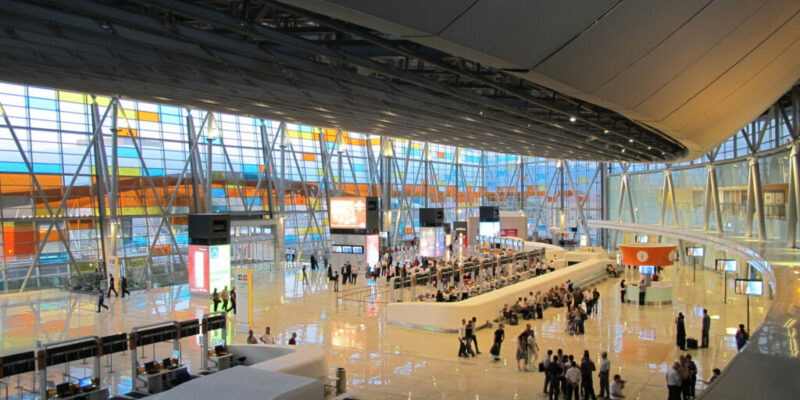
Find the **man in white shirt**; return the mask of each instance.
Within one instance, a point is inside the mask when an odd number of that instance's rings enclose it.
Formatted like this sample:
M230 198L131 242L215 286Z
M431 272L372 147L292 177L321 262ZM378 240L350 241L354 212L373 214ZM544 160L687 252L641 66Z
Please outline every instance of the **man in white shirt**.
M459 351L458 356L467 358L466 345L466 320L462 318L462 323L458 329Z
M539 349L535 339L535 331L531 330L527 337L527 358L528 356L527 364L532 368L536 368L536 362L538 359L538 351ZM530 324L527 325L530 326Z
M672 367L668 369L666 376L667 383L668 387L668 400L680 400L681 396L681 383L679 369L681 364L677 361L675 361Z
M621 376L618 374L616 374L613 381L610 386L610 399L614 400L617 399L623 399L625 396L621 394L624 387L625 382L621 380Z
M579 386L581 379L581 372L576 363L572 361L571 367L567 371L565 377L567 382L566 389L566 394L565 399L571 399L573 393L580 390Z
M608 397L609 393L609 384L610 362L607 357L607 352L603 351L601 355L600 365L599 372L600 384L599 397L603 398Z
M265 332L265 333L260 339L262 343L267 344L271 344L269 345L275 344L275 341L270 332L270 328L271 327L267 326Z

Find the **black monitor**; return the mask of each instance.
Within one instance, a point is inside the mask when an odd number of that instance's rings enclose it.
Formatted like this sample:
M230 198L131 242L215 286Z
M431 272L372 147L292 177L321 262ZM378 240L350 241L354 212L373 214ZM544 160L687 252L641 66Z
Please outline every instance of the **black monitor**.
M56 390L59 397L66 397L71 395L72 393L71 385L69 382L65 382L60 384L56 386Z
M225 349L226 350L224 345L217 345L219 346L215 346L215 352L217 355L221 355L226 353Z
M89 388L93 386L91 377L87 377L89 378L84 378L79 380L79 388L83 390Z
M162 364L163 368L171 368L172 361L171 358L165 358L164 360L163 358Z
M155 362L151 361L152 362L147 362L145 365L145 369L147 373L150 373L154 371L155 369Z

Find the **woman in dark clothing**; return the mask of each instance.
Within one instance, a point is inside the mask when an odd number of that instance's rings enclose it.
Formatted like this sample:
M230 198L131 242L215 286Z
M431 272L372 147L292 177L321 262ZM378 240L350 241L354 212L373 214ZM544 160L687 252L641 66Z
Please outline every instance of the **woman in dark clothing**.
M677 330L677 340L676 344L681 350L685 350L686 340L686 333L684 319L685 319L683 314L680 312L676 320Z
M500 323L498 329L494 333L494 342L490 352L496 362L500 360L499 356L502 343L504 340L504 325Z

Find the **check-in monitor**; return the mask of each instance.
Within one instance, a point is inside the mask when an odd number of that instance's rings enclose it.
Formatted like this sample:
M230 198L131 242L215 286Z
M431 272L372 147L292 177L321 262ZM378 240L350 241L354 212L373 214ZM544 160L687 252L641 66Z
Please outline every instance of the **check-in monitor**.
M740 294L756 296L763 296L763 281L759 280L735 279L735 293Z

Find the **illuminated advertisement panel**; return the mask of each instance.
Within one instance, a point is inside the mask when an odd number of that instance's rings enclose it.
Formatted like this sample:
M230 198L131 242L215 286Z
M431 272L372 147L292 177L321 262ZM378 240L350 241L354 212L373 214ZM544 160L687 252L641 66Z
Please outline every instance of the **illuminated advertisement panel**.
M443 257L444 255L445 242L444 237L444 227L420 227L420 242L419 240L420 255L424 257Z
M377 233L373 235L367 235L366 238L366 250L365 248L367 265L372 266L379 265L380 253L380 237Z
M209 277L208 246L202 245L190 245L188 253L188 273L189 289L191 293L206 294L210 293Z
M220 245L208 246L209 260L209 286L212 291L215 287L220 292L225 286L229 286L230 290L231 270L231 246L227 244L225 245Z
M330 199L330 228L335 229L366 229L366 199L362 197L339 197Z
M479 235L483 236L492 237L497 237L500 232L500 222L479 222Z
M755 280L735 279L735 293L739 294L757 296L763 296L763 282L759 280Z

